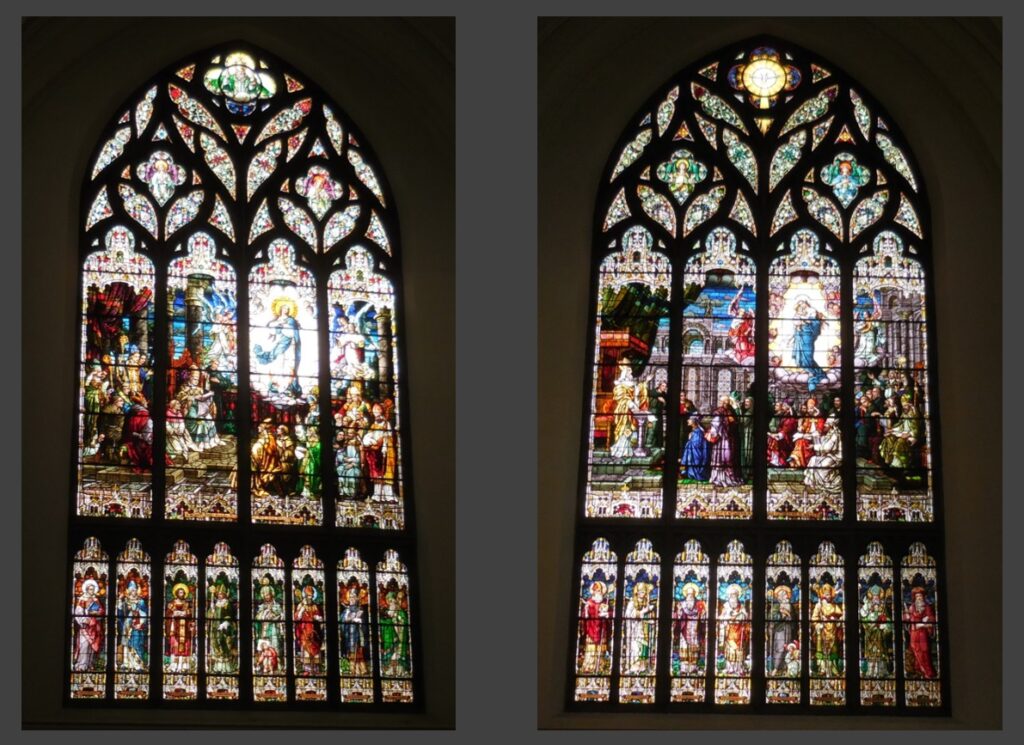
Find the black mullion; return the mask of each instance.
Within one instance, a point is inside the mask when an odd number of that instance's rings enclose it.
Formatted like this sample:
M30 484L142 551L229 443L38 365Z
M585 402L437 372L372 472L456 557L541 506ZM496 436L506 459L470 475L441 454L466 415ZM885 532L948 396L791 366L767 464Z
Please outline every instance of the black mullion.
M382 683L383 673L379 658L380 652L378 630L379 617L377 581L377 564L382 558L382 553L378 552L368 557L367 566L370 601L370 613L371 639L370 650L372 659L370 667L373 697L373 705L377 706L383 704L383 687Z
M318 342L319 364L318 379L319 393L317 400L319 411L318 435L320 439L320 473L321 479L320 498L322 502L323 526L330 529L338 525L336 516L338 493L336 473L334 468L335 456L333 417L333 395L330 362L331 307L327 287L330 274L330 263L327 257L320 256L314 271L316 282L315 290L318 313Z
M149 546L143 544L144 549L149 556L150 584L149 613L150 654L149 669L149 693L148 702L155 705L163 700L163 648L165 602L164 601L164 562L162 558L166 556L165 545L153 535Z
M666 527L661 532L661 538L657 552L661 559L658 591L659 595L657 630L657 659L655 678L655 693L654 704L659 710L667 707L671 700L671 690L672 674L671 665L673 640L672 636L674 585L674 559L676 552L671 527Z
M894 582L893 591L895 651L896 683L896 704L894 708L899 711L906 711L906 679L905 658L906 654L904 632L903 567L903 559L907 552L909 545L905 540L897 544L892 540L886 547L886 552L893 560L893 570Z
M619 705L619 691L621 671L620 661L623 631L623 613L625 582L624 576L625 566L625 557L630 550L624 536L620 536L616 539L612 539L613 552L616 566L615 593L616 602L614 611L612 632L610 637L612 658L609 680L609 691L608 704L613 705ZM626 548L625 554L621 549Z
M718 579L719 563L718 558L721 554L724 547L720 539L716 545L711 546L709 541L702 541L709 563L706 617L707 628L704 642L705 646L705 685L704 710L713 711L716 705L715 700L718 635Z
M751 642L750 701L754 708L760 710L765 706L767 685L765 672L766 604L767 558L774 550L772 543L764 533L759 531L750 536L753 545L746 549L753 561L751 591L750 636Z
M663 427L664 436L663 449L662 527L669 529L674 525L677 512L680 450L680 411L683 354L682 343L683 324L682 320L684 287L683 280L686 253L677 242L671 246L675 249L668 254L673 258L671 264L669 318L668 380Z

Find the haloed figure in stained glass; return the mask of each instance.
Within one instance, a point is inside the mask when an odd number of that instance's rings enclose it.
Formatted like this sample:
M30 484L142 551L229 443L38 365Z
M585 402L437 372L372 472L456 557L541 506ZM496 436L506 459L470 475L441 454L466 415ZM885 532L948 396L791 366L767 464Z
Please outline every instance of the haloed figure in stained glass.
M306 674L324 674L321 664L322 658L320 653L323 643L323 613L321 600L315 585L308 584L303 586L301 593L293 613L296 660Z
M379 612L381 655L384 675L405 675L410 669L410 656L407 599L405 594L401 589L389 587L382 595Z
M166 612L165 634L171 660L171 672L189 672L193 653L193 643L195 627L192 592L186 583L182 582L176 584L172 589L173 600L169 603Z
M92 671L96 666L96 662L100 657L104 648L105 640L104 622L105 618L105 609L103 601L99 594L99 586L96 580L90 578L81 583L81 595L76 604L74 621L77 637L72 668L76 671Z
M294 302L287 298L279 298L273 302L272 312L275 318L268 324L269 334L267 342L270 348L266 349L258 343L253 347L256 358L264 365L273 366L280 377L289 381L282 389L295 396L300 396L302 391L298 381L298 373L301 360L301 344L300 327Z

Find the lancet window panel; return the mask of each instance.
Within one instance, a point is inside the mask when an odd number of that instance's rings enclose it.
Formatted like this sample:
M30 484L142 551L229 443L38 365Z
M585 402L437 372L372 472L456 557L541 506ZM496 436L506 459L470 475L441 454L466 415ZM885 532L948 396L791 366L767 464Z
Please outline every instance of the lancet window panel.
M610 152L593 221L592 322L588 328L577 527L589 549L600 535L611 551L602 569L615 583L576 573L573 586L583 614L593 603L586 587L598 581L611 619L585 627L608 636L607 647L590 645L577 625L570 708L926 713L949 715L948 669L914 657L909 635L903 640L906 669L921 671L918 680L899 673L899 562L914 542L928 546L934 567L934 594L922 569L906 592L927 598L918 646L946 661L941 592L943 523L928 203L923 175L894 119L862 84L814 53L766 36L738 43L684 69L647 100ZM624 626L625 557L642 537L673 536L677 543L652 547L678 586L662 589L660 651L650 699L622 675ZM691 618L669 632L668 615L684 600ZM707 648L681 644L682 629L707 636ZM727 553L737 559L722 576L715 559ZM892 568L866 548L881 544ZM743 625L720 615L745 614ZM914 566L932 566L918 551ZM597 646L612 656L599 665Z
M410 483L400 238L394 197L372 147L339 105L310 79L267 52L239 43L194 53L141 85L105 126L83 176L80 232L79 337L72 430L74 455L69 486L71 581L67 699L109 704L289 707L297 704L363 710L414 709L422 705L414 510Z

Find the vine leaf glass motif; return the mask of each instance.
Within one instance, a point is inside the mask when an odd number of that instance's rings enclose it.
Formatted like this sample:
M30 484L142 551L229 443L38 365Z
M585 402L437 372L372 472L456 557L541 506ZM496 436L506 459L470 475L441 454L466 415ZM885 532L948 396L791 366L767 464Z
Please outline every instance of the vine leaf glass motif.
M926 277L930 261L923 188L904 140L877 103L833 66L776 40L757 40L684 69L636 115L610 160L596 213L605 222L595 234L593 344L590 349L577 538L588 547L573 594L580 599L570 697L580 709L593 702L626 709L726 704L757 711L908 711L915 707L948 708L936 593L939 564L922 548L942 539L935 499L933 383L929 354ZM671 574L639 592L640 602L671 589L671 603L659 606L661 639L644 634L648 618L635 608L640 563L613 553L612 547L663 557L680 549ZM704 555L700 541L722 550L723 520L758 540L752 556L736 541L714 562ZM648 637L667 647L653 669L643 655ZM658 519L668 520L656 536L643 526ZM884 541L877 540L870 523L886 523ZM846 608L848 579L858 591ZM798 557L788 539L806 546Z
M610 696L611 675L614 650L614 620L616 611L618 575L617 558L606 539L598 538L583 557L579 584L575 654L575 676L574 697L575 701L608 701Z
M765 597L765 671L766 682L765 699L768 704L789 704L801 702L802 653L803 645L802 623L803 591L800 560L787 540L777 543L775 550L768 558L766 566Z
M296 129L310 112L312 108L312 99L307 98L297 102L290 107L276 114L264 127L253 144L258 145L265 140L282 133Z
M88 231L99 222L112 216L113 212L109 199L107 189L104 185L97 194L89 210L88 216L85 225L85 230Z
M165 700L190 701L197 698L199 661L198 638L198 570L198 559L190 552L188 543L179 539L164 560L163 603L163 696Z
M118 555L116 565L116 628L114 671L114 698L118 700L130 700L145 699L149 697L150 641L152 605L150 556L143 550L139 539L132 538L127 543L124 550Z
M203 76L203 84L208 91L220 98L230 113L247 116L255 112L258 102L272 98L276 92L276 82L271 74L258 68L256 61L248 54L237 52L226 55L223 66L217 65L210 67Z
M247 199L251 200L257 190L267 180L277 167L278 161L282 148L280 140L274 140L263 149L255 154L249 165L247 173Z
M706 694L706 682L708 637L709 579L709 560L698 541L690 539L685 543L683 551L676 556L673 569L672 613L671 690L671 702L704 702Z
M168 84L168 90L171 100L177 105L179 113L187 120L199 126L207 129L218 135L225 142L227 138L221 126L208 109L175 84Z
M708 170L705 165L696 160L688 150L676 150L669 160L659 165L656 172L658 179L666 183L675 201L680 205L684 204L696 186L707 177Z
M218 194L214 196L214 207L208 220L208 222L223 233L234 243L235 237L234 226L223 201Z
M734 705L749 704L751 699L752 645L752 622L751 607L753 591L752 559L745 551L742 543L734 540L729 543L725 552L718 557L715 619L716 623L714 673L715 688L714 703Z
M603 224L603 231L607 231L616 224L632 215L626 200L624 186L618 193L610 205Z
M824 541L820 545L816 554L810 559L808 588L809 612L809 633L810 701L813 706L843 706L846 700L845 679L845 649L847 633L845 621L845 607L846 595L844 561L836 552L835 546L830 541Z
M347 157L354 169L357 177L374 195L382 205L386 205L385 199L380 185L372 168L363 159L360 153L356 150L350 148L347 153Z
M881 543L874 541L868 544L866 553L860 557L858 564L858 596L860 701L862 706L894 707L896 703L896 676L895 629L896 609L894 603L894 577L892 560L885 553Z
M334 245L348 236L354 229L362 208L357 204L347 205L342 211L337 211L330 216L324 229L323 250L327 251Z
M165 228L165 237L169 238L179 229L194 219L205 199L205 190L197 189L176 200L168 211Z
M216 140L204 132L200 132L199 139L206 163L213 172L224 185L232 199L236 199L236 172L234 164L226 150L220 147Z
M640 157L646 147L650 143L652 136L652 131L649 129L644 129L629 143L626 145L621 154L611 176L610 181L614 181L620 174Z
M153 110L153 102L157 94L157 87L153 85L146 93L136 106L135 113L136 136L140 137L147 127L152 116Z
M96 159L92 173L92 178L95 179L97 175L111 163L122 155L131 137L131 127L123 127L118 129L115 133L102 147Z
M907 707L932 707L942 705L941 685L938 679L940 674L939 646L937 570L935 559L928 555L926 546L920 542L914 542L900 563L904 669L906 678L904 696Z
M848 207L856 197L860 187L864 186L870 182L871 173L869 169L857 163L855 156L846 151L835 156L833 162L823 167L820 172L820 178L823 183L832 187L832 191L844 208Z
M339 617L338 628L338 648L340 697L343 703L372 703L374 699L372 671L374 662L371 652L371 590L369 568L357 549L349 547L337 567L337 582Z
M109 576L109 557L103 550L99 540L94 537L85 538L82 549L75 553L72 571L72 597L70 632L70 695L72 699L104 699L107 693L108 647L108 622L111 612L111 588Z
M753 414L751 394L753 389L755 348L755 262L738 249L736 236L726 228L713 228L705 242L704 251L697 252L686 262L682 284L684 295L682 317L682 388L679 402L681 451L675 516L682 518L749 518L752 510L752 478Z
M148 231L154 238L158 238L159 225L156 211L150 201L144 195L137 193L129 184L121 183L118 188L126 213Z
M205 582L205 687L207 700L237 700L239 696L240 652L239 604L240 600L239 563L226 543L220 542L214 546L213 553L206 558L204 570Z
M660 556L654 552L650 540L642 539L636 545L635 549L626 556L623 589L623 618L621 628L619 701L625 703L653 703L655 695L658 641L658 618L660 571Z

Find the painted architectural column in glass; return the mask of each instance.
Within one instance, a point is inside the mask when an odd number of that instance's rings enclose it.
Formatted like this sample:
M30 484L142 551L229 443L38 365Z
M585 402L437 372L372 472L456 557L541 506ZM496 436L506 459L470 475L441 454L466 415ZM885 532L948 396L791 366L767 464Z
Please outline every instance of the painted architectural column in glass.
M331 273L328 285L330 328L331 403L335 436L333 455L338 481L337 526L402 529L405 523L403 502L400 448L397 341L394 289L389 278L376 272L375 261L370 249L354 245L344 254L343 267Z
M219 258L215 239L206 232L195 232L187 240L187 249L180 248L168 268L168 357L166 427L166 517L173 519L222 521L237 519L237 448L238 386L236 274L229 264Z
M664 253L654 250L654 239L647 229L637 226L624 231L620 249L607 256L601 264L598 285L598 315L596 323L586 495L586 516L605 516L658 518L663 504L663 466L665 442L665 394L667 386L671 265Z

